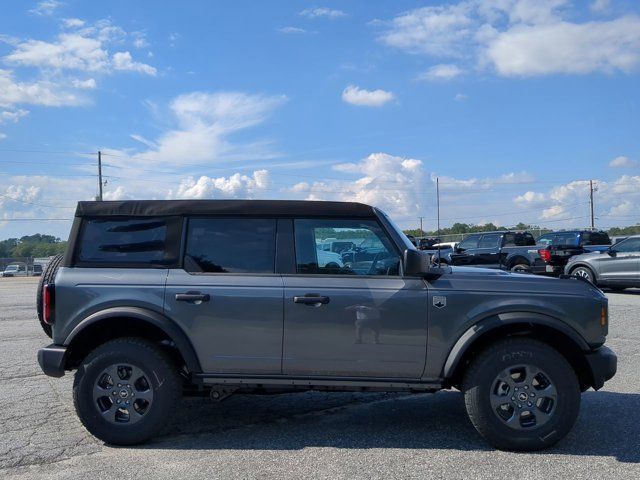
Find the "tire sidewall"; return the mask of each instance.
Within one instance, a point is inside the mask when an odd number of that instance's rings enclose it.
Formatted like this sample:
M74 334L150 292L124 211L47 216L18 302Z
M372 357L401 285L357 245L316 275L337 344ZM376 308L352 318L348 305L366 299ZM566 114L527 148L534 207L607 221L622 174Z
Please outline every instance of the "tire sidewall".
M487 440L498 448L510 450L532 450L545 448L557 442L569 432L576 420L580 403L579 383L573 370L566 360L557 352L551 348L531 342L505 342L483 358L480 364L476 366L475 374L465 380L465 399L468 410L472 410L474 425ZM526 431L516 430L504 424L493 411L490 401L491 389L499 373L510 367L528 363L544 371L557 390L556 406L552 418L543 426Z
M79 368L76 374L74 384L74 399L78 415L85 426L93 435L108 443L120 445L130 445L140 443L157 434L172 415L172 411L176 406L177 389L176 374L170 368L166 360L158 357L159 351L154 351L155 347L143 344L111 342L95 350ZM142 370L151 384L153 392L153 400L149 410L140 420L132 424L114 424L103 418L93 400L93 388L98 378L106 368L117 363L124 363L134 365Z

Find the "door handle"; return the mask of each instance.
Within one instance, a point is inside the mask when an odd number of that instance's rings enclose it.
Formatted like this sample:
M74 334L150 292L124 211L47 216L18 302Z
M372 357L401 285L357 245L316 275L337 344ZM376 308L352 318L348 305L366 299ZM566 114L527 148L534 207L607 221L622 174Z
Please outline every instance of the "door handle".
M310 306L320 306L329 303L330 299L328 296L324 296L308 294L304 296L296 296L293 298L294 303L302 304Z
M175 301L195 302L199 303L203 302L207 302L211 299L209 294L204 294L200 292L187 292L185 293L175 293Z

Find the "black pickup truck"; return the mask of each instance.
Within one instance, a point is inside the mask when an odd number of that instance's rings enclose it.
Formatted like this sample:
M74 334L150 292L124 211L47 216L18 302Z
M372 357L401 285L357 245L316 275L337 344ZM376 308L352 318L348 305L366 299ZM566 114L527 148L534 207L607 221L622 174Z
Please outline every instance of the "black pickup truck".
M534 273L555 276L560 275L571 257L585 253L603 251L607 250L611 246L611 241L607 233L603 231L577 230L546 233L537 239L538 249L538 255L533 260L531 264L531 271Z
M504 230L500 231L477 233L471 234L458 244L457 248L447 256L442 255L441 262L456 265L474 266L509 270L517 272L528 272L538 256L538 251L535 240L532 234L528 232Z

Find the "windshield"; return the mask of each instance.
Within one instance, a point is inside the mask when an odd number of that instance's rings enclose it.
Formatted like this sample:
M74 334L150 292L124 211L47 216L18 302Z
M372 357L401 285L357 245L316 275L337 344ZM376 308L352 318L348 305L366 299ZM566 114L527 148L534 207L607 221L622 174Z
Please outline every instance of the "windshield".
M380 210L377 211L383 215L385 219L390 225L398 234L404 245L406 249L417 250L416 246L412 243L400 228L394 221L390 219L388 215Z
M11 265L6 267L5 271L16 271L18 270L18 266L16 265Z

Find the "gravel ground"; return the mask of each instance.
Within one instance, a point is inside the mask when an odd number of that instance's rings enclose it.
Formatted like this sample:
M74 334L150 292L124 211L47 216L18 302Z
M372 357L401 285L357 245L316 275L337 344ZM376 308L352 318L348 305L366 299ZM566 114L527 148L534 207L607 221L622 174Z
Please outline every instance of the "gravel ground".
M475 432L466 417L461 394L453 392L421 395L326 393L306 393L270 396L234 396L219 404L200 398L189 398L167 434L140 448L115 448L104 445L84 431L73 410L71 396L72 374L56 380L43 375L36 362L36 349L48 343L35 318L34 301L37 278L4 279L0 278L0 478L36 478L119 479L147 477L158 478L333 478L540 478L640 478L640 320L640 292L610 294L611 328L608 344L619 354L619 374L599 392L585 392L579 422L567 438L551 450L529 454L504 453L490 449Z

